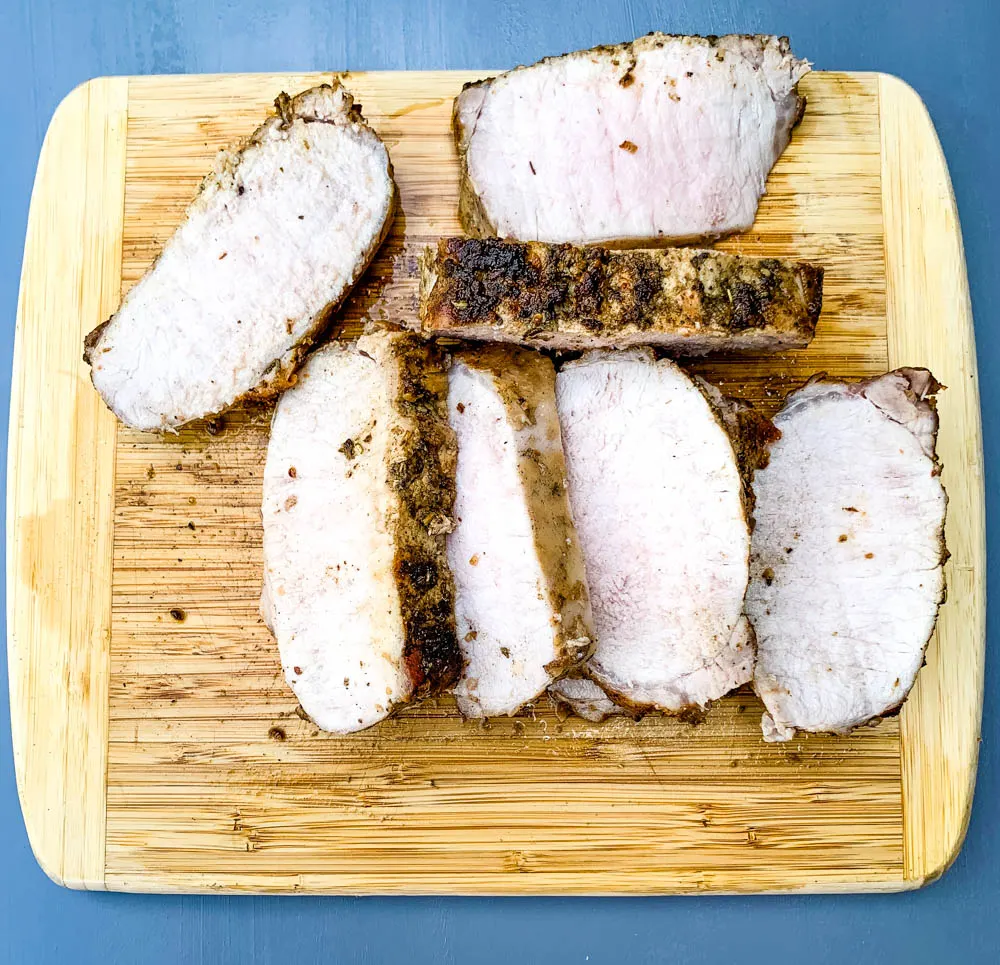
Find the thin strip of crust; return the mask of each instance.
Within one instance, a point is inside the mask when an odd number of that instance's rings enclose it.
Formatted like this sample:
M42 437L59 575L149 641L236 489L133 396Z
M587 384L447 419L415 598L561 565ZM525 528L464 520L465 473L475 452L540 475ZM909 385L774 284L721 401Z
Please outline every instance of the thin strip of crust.
M744 257L712 250L668 249L618 251L599 247L448 238L421 254L420 318L424 333L566 350L654 345L678 355L700 355L714 351L772 352L806 346L813 337L822 304L823 269L806 263Z
M450 528L455 495L456 437L447 420L447 355L412 333L390 335L388 351L395 362L396 389L391 395L396 424L387 455L390 487L398 497L398 513L395 520L395 555L393 567L405 626L404 660L417 697L440 693L452 686L462 671L463 661L457 641L454 612L454 581L447 562L446 535Z

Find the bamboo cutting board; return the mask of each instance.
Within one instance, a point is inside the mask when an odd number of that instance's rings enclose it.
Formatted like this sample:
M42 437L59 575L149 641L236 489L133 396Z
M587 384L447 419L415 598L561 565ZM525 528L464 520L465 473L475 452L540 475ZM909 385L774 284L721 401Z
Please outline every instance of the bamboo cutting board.
M261 576L260 484L270 412L251 409L162 438L119 427L93 390L81 356L83 335L111 313L175 227L217 148L252 131L280 90L296 91L330 78L321 74L99 79L78 88L59 106L43 146L31 205L17 323L9 444L7 585L12 727L18 787L31 843L44 870L59 883L87 889L390 893L593 893L892 890L917 887L943 872L961 845L974 786L983 679L985 550L981 435L972 324L958 222L945 163L927 113L911 88L885 75L815 73L801 83L810 107L774 172L753 229L720 245L730 251L811 259L826 266L824 310L811 348L772 358L699 362L696 370L773 413L783 393L819 369L843 377L870 376L901 364L926 365L950 388L940 397L940 451L950 503L947 531L949 596L915 691L899 716L844 738L814 737L770 746L760 741L760 704L747 692L724 699L700 726L659 718L594 725L538 707L533 715L481 724L461 722L450 698L428 702L355 737L333 738L300 717L257 607ZM451 98L475 73L356 73L344 78L390 149L403 202L392 235L345 310L344 333L357 333L361 317L413 319L416 306L415 254L424 243L456 231L457 161L449 132Z

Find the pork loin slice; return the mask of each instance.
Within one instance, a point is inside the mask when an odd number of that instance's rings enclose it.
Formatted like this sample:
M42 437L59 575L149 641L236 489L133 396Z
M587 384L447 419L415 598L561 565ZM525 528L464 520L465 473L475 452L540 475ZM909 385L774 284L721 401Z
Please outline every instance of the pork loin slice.
M269 396L286 387L311 344L367 266L390 228L395 189L386 147L364 121L347 91L338 84L318 86L291 99L282 94L276 102L277 111L236 152L222 152L180 225L150 269L130 291L116 314L87 337L84 357L92 366L92 380L107 404L123 422L140 429L163 430L219 412L246 398Z
M456 583L456 616L459 639L468 665L455 691L460 711L469 718L514 713L544 692L549 683L590 655L593 631L583 560L569 510L565 478L566 472L555 400L555 371L551 360L535 352L491 346L456 354L449 375L449 418L458 440L456 525L448 540L448 558Z
M615 703L601 685L584 673L573 672L549 685L549 695L558 707L592 722L599 722L613 716L640 716L641 712L625 704ZM732 666L733 678L740 681L734 689L752 678L755 650L755 640L752 627L745 616L741 615L732 634L725 660Z
M422 253L420 315L424 332L478 340L510 342L559 350L655 345L677 355L695 356L714 351L772 352L807 346L813 337L822 304L823 269L809 264L738 256L716 251L689 249L613 251L604 248L453 238L447 238Z
M446 559L445 535L452 525L457 447L446 417L447 363L437 350L414 335L379 333L362 337L355 346L325 345L307 362L296 385L282 396L274 414L264 476L264 587L261 610L278 643L284 671L305 712L324 730L346 733L370 726L415 697L442 692L457 680L463 664L455 633L453 583Z
M597 636L596 650L586 671L615 702L638 712L654 709L680 714L700 708L750 679L748 655L730 644L742 611L748 573L749 531L736 452L720 419L696 383L669 360L655 361L649 351L633 350L621 353L595 352L564 366L557 378L557 401L568 472L570 500L585 562Z
M652 239L693 240L745 229L752 225L768 173L787 145L806 104L795 86L810 66L792 55L787 38L735 35L706 38L655 33L617 46L605 46L544 60L465 87L454 104L454 126L462 168L460 211L463 226L469 234L557 242L639 242Z
M818 376L790 396L774 420L782 436L771 448L769 466L755 475L756 504L747 610L759 639L754 686L767 708L762 724L766 740L788 740L797 730L841 733L896 710L907 696L922 662L943 594L945 496L935 452L937 420L933 396L940 387L925 369L901 369L864 383L846 384Z

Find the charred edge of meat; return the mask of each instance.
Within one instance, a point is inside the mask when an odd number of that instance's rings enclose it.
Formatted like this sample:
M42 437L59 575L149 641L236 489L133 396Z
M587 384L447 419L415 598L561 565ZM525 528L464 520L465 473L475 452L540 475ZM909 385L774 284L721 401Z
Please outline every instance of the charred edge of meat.
M770 459L770 448L781 436L781 432L770 419L759 412L749 403L739 401L734 406L734 415L736 422L736 429L733 443L743 487L743 498L749 524L752 530L754 524L755 494L752 486L755 472L767 467Z
M748 264L744 259L715 251L702 251L692 257L692 265L699 274L694 286L700 296L703 312L709 324L736 332L760 327L762 320L770 324L776 324L775 309L798 301L798 288L800 284L805 305L809 339L813 336L822 306L824 268L803 262L790 263L768 258L752 262L753 272L746 271Z
M805 342L813 337L822 303L823 268L804 263L788 263L773 259L750 259L715 251L700 251L689 258L694 273L692 306L679 306L673 297L664 294L665 286L688 263L674 251L615 251L602 247L503 241L496 239L447 238L424 254L422 311L430 329L476 325L504 326L528 341L558 330L562 318L589 330L613 335L616 331L645 330L676 316L680 325L696 323L700 329L734 333L771 326L781 330L795 330ZM797 306L805 305L805 318Z
M295 116L293 112L292 99L285 91L279 93L274 102L275 112L280 119L282 128L287 128L293 123Z
M329 329L333 320L350 296L357 283L367 270L391 231L399 205L399 191L394 179L394 171L387 152L387 173L392 186L392 195L387 216L379 234L347 284L341 297L323 307L314 317L308 330L284 358L274 360L265 372L260 383L217 412L206 414L200 418L211 419L226 411L247 404L268 401L295 384L297 372L315 345ZM270 118L261 125L233 152L226 151L226 166L235 169L247 148L260 143L263 132L274 118ZM84 361L89 365L105 330L121 309L121 304L118 310L89 333L84 340ZM290 98L283 91L275 101L276 112L283 117L278 102L283 98L287 99L286 109L292 111L292 120L299 116L293 112L296 105L304 95L321 88L342 86L338 80L334 85L321 85ZM219 175L211 171L203 180L190 204L195 201L209 181ZM360 113L355 115L353 106L350 112L355 123L372 130ZM146 273L154 268L163 251L155 256ZM123 416L112 408L115 415L124 423Z
M455 589L446 554L446 535L436 523L452 514L455 495L455 469L457 461L457 442L446 415L447 380L445 355L415 335L405 335L394 340L391 351L399 370L399 390L393 404L407 426L393 444L389 467L389 482L399 501L399 515L395 525L393 570L405 624L403 659L416 696L436 695L454 684L464 668L457 637L454 610Z
M84 345L83 360L88 364L92 364L92 356L105 330L110 323L111 317L94 328L90 333L85 336Z

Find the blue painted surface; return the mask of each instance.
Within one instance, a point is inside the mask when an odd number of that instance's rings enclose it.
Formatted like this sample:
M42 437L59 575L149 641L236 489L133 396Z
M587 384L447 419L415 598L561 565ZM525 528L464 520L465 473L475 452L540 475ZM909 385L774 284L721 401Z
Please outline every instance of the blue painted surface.
M1000 383L992 372L1000 360L1000 277L997 248L1000 208L1000 90L994 58L1000 10L993 0L876 0L812 3L801 0L619 0L512 0L506 3L445 1L346 3L336 0L0 0L0 87L7 95L0 135L0 406L7 407L17 286L32 178L45 127L58 101L77 83L100 74L505 66L596 43L627 39L652 29L680 32L784 32L818 68L889 71L911 82L929 106L948 158L963 225L979 349L987 468L989 547L997 548ZM0 867L0 962L116 965L120 963L357 962L612 962L982 962L1000 962L1000 837L995 827L1000 761L997 754L999 685L994 660L989 659L977 798L965 849L942 881L914 895L639 899L361 899L166 897L80 894L59 889L47 880L32 858L18 808L10 746L5 660L0 665L0 823L4 861ZM990 556L989 587L996 589L996 559ZM989 618L989 637L996 630L996 611Z

